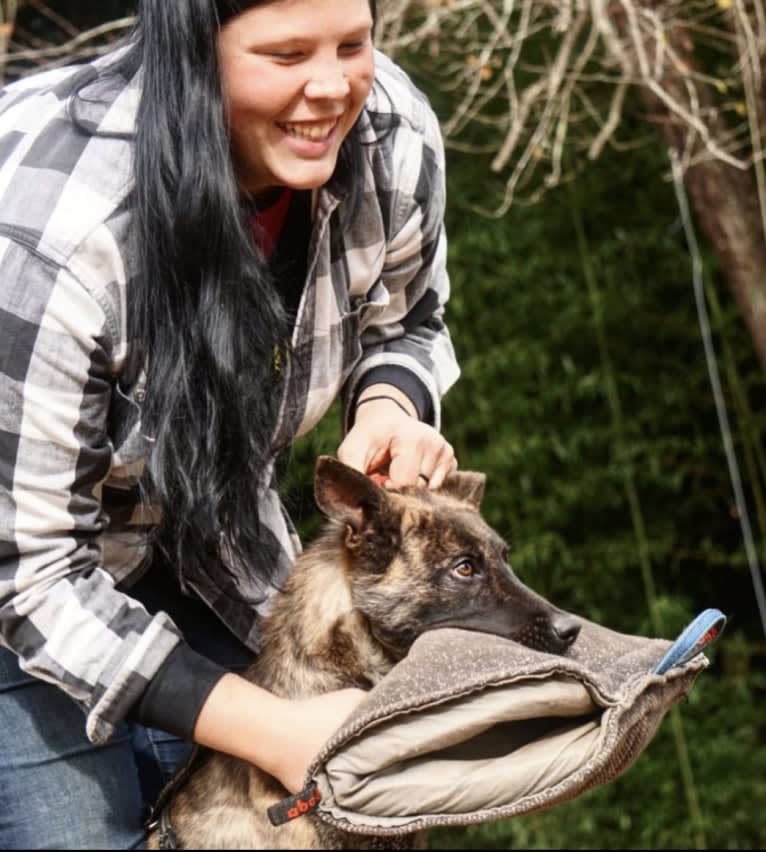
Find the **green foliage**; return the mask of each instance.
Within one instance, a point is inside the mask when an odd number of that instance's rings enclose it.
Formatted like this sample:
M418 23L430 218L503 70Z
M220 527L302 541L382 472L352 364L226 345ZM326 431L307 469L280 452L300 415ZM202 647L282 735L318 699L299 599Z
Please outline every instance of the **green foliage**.
M730 634L721 641L721 656L736 642L746 663L731 672L715 665L703 675L683 708L684 732L693 770L694 790L684 789L669 721L631 771L618 781L557 809L512 821L456 838L467 845L551 848L687 848L699 842L686 798L697 792L707 846L750 849L764 844L761 814L766 803L763 764L763 676L755 673L755 660L763 664L764 647L697 324L689 262L661 150L646 150L601 161L573 191L557 190L538 208L513 210L502 222L481 222L460 203L491 192L484 164L453 156L450 195L451 269L454 289L450 317L464 373L459 386L445 399L445 429L460 451L461 464L488 472L487 518L498 527L513 527L514 567L526 581L564 607L621 631L655 636L649 605L655 605L664 636L673 637L701 609L715 605L731 616ZM717 287L723 307L716 327L718 347L727 344L755 411L749 430L734 437L741 460L744 442L762 443L764 434L764 380L753 359L750 343L725 289ZM637 532L628 504L627 482L636 486L656 593L652 599L642 575ZM582 220L588 243L584 254L577 246L574 216ZM608 399L608 382L616 385L622 415L618 421ZM595 306L586 286L587 265L592 269L599 298ZM597 310L604 330L608 358L597 348ZM729 395L730 417L738 425Z

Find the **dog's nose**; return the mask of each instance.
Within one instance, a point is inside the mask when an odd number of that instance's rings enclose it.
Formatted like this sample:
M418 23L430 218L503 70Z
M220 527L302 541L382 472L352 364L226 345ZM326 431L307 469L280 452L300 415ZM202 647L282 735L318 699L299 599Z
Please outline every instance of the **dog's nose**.
M552 628L554 633L561 642L567 647L571 646L578 637L581 627L580 621L575 617L565 613L562 613L555 616L552 623Z

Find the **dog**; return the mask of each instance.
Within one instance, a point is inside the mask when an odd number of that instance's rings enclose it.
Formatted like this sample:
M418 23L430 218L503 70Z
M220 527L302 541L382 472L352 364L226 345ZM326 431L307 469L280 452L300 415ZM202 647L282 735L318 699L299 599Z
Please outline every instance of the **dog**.
M564 653L576 639L581 625L574 617L558 609L519 581L507 562L507 544L482 518L479 510L485 484L484 474L460 471L449 476L438 491L413 486L391 491L332 457L322 456L317 461L314 487L316 503L330 521L315 541L302 552L262 626L262 650L245 677L286 698L301 698L347 687L371 688L383 678L423 632L444 626L495 633L546 652ZM149 848L353 849L421 847L423 836L374 837L345 833L308 815L274 828L267 818L267 809L289 795L273 777L237 758L208 750L196 755L164 798L163 815L150 833Z

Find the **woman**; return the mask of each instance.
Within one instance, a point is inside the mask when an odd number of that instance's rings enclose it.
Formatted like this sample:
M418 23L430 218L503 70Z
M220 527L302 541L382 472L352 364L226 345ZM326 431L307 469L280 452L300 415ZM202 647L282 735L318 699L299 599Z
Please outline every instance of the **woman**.
M289 569L299 544L275 490L274 457L319 420L339 393L343 398L344 438L337 457L367 474L385 474L394 486L421 482L435 489L456 466L452 449L439 433L439 398L458 375L442 313L448 290L443 229L443 151L435 115L401 71L372 49L373 11L366 0L142 0L136 32L126 46L91 64L33 75L7 88L0 103L0 265L0 452L3 486L0 515L0 848L124 848L142 845L145 809L195 741L252 761L296 792L313 755L364 694L353 689L302 702L285 702L237 675L258 650L258 617Z

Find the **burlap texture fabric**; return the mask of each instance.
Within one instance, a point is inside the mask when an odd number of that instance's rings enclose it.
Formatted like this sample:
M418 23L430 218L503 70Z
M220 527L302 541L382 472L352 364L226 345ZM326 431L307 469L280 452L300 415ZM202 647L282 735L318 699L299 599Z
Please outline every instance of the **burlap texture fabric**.
M651 741L667 711L687 694L699 673L709 664L704 653L660 676L652 672L672 642L619 633L584 619L580 636L565 656L543 653L495 636L455 629L438 629L420 636L407 656L372 691L317 757L307 777L318 785L322 799L314 815L338 828L362 834L399 835L438 825L462 825L510 817L552 807L613 780L627 770Z

